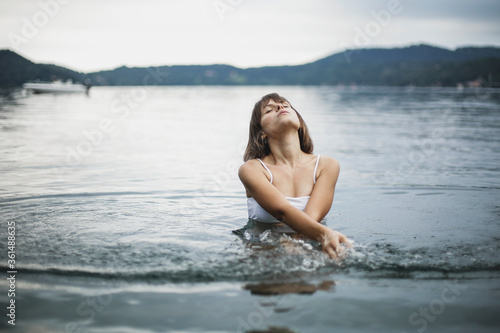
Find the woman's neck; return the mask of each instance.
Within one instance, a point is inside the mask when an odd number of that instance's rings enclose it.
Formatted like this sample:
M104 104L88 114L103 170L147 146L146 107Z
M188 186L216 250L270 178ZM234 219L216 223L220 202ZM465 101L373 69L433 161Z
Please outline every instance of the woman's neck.
M301 161L304 154L300 148L300 142L298 134L296 130L285 133L287 134L281 133L279 138L268 138L268 142L271 151L270 156L274 160L275 164L286 164L292 166Z

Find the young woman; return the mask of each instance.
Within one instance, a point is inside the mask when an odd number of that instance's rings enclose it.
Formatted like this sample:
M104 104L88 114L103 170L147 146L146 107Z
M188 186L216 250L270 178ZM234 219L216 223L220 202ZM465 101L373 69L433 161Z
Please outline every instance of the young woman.
M258 227L271 225L276 226L286 224L296 232L321 243L323 251L332 258L337 257L342 242L350 247L349 240L343 234L330 229L320 222L330 210L333 200L335 187L339 174L339 164L335 159L325 156L313 155L313 144L304 120L285 98L273 92L263 97L255 104L250 123L249 141L244 156L244 164L240 167L238 175L246 189L249 218L255 221Z

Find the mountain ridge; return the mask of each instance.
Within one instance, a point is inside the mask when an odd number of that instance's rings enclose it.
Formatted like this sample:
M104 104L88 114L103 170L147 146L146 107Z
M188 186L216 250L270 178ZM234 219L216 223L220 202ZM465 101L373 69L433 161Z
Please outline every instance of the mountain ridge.
M39 80L46 81L56 78L64 80L84 81L93 85L312 85L386 85L447 86L466 85L479 79L481 84L488 85L487 79L500 81L500 48L490 46L480 47L466 46L452 50L424 44L395 48L368 48L347 50L301 65L270 66L243 68L223 64L203 65L184 65L137 67L120 66L114 69L87 73L83 73L52 64L37 64L10 50L0 50L0 87L16 87L27 81Z

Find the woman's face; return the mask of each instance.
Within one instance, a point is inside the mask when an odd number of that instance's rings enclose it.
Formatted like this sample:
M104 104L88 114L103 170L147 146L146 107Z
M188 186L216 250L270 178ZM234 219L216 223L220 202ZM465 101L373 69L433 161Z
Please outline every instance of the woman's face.
M261 109L261 125L263 129L265 134L272 136L289 127L290 126L296 130L298 130L300 126L300 121L295 110L291 107L289 103L285 101L279 103L273 100L269 100Z

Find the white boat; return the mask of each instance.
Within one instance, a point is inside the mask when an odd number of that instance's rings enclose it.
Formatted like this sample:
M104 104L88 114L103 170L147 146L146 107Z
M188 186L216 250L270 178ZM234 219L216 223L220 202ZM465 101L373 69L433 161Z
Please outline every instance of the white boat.
M87 93L90 88L90 85L85 85L78 83L74 83L70 80L64 82L60 81L48 82L30 82L23 84L23 88L30 92L37 93Z

